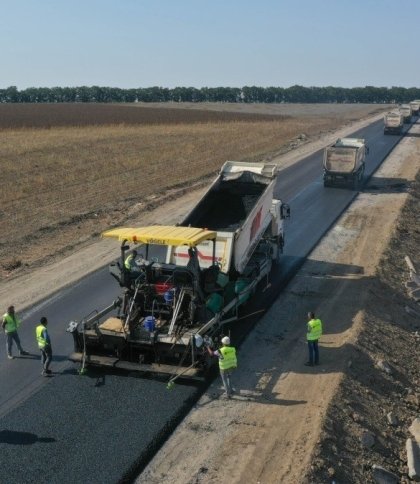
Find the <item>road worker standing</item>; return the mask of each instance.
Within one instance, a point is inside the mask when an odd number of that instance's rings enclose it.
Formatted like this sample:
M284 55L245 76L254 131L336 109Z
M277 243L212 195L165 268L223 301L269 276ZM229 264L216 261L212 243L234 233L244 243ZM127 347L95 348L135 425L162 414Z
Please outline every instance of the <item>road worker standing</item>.
M307 338L309 354L309 361L305 363L305 366L310 366L319 365L319 356L318 341L322 334L322 320L315 318L315 312L309 312L307 316L308 320L307 327Z
M41 352L41 360L43 369L41 374L44 376L49 376L52 372L48 369L52 359L52 350L50 338L48 333L47 328L48 321L46 317L41 317L39 325L36 328L36 338L39 348Z
M9 359L13 359L12 350L13 341L14 341L18 349L21 356L30 354L28 352L24 351L21 345L20 339L17 331L20 325L20 321L17 317L15 313L15 309L13 305L11 305L3 316L2 323L2 328L4 329L6 336L6 342L7 356Z
M233 370L237 368L237 364L236 349L232 346L230 346L230 339L228 336L224 336L221 341L223 346L218 350L214 351L210 348L208 348L209 355L218 357L219 361L219 367L221 376L226 393L227 398L230 399L234 391L231 382L231 374Z

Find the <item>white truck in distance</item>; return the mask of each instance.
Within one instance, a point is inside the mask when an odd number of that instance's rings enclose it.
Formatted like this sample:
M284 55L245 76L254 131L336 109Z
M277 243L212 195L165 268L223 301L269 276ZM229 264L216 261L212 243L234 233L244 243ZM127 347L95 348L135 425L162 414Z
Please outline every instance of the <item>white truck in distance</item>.
M419 114L420 106L420 100L415 100L411 102L410 101L410 106L412 110L412 115L418 116L417 115Z
M399 112L403 115L404 121L404 123L411 123L412 119L412 109L410 105L411 104L404 104L399 107Z
M324 168L324 186L328 187L340 185L350 185L353 189L357 189L362 181L365 168L365 158L369 151L364 139L354 138L339 138L334 144L325 148L323 164Z
M389 112L384 115L384 134L401 134L403 129L404 122L403 115L399 112Z

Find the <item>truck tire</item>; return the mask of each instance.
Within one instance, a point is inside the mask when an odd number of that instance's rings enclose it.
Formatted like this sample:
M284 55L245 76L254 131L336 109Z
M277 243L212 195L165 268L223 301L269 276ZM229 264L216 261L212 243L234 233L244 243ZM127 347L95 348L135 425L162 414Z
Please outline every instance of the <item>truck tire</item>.
M359 190L362 184L364 172L364 164L359 171L358 171L353 179L353 189L355 190Z
M280 264L282 258L284 243L284 238L280 236L279 237L277 243L276 252L275 257L271 260L273 261L272 268L275 266Z

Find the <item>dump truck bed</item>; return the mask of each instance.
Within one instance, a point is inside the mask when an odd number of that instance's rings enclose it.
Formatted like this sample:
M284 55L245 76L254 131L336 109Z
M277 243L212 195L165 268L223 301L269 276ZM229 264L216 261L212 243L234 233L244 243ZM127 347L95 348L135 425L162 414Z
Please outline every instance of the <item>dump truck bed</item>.
M385 127L396 128L402 125L403 123L403 117L401 113L391 112L384 115L384 123Z
M324 169L330 173L337 173L350 174L358 170L362 163L365 155L365 143L363 139L349 138L342 138L337 140L335 144L330 146L325 149L324 158Z
M224 164L218 177L213 183L196 206L179 225L186 226L204 227L217 232L216 255L223 272L228 272L233 262L236 270L241 273L252 255L253 251L272 220L271 210L277 170L276 165L259 163L253 164L229 161ZM209 244L198 245L200 263L204 268L210 261ZM176 248L175 253L179 255L183 253L185 259L185 249Z

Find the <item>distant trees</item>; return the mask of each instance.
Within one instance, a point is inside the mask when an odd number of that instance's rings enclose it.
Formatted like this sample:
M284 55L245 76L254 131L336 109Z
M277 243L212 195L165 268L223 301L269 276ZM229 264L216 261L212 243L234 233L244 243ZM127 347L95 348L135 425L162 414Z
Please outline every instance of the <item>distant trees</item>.
M245 86L241 88L225 87L218 87L212 88L176 87L172 89L155 86L146 88L119 89L110 87L92 86L40 88L32 87L19 91L15 85L0 90L0 103L100 103L119 102L123 103L142 102L198 102L261 103L396 103L408 102L414 99L420 99L420 88L390 87L392 88L370 86L350 88L344 88L331 86L321 87L307 87L295 85L287 88L271 87Z

